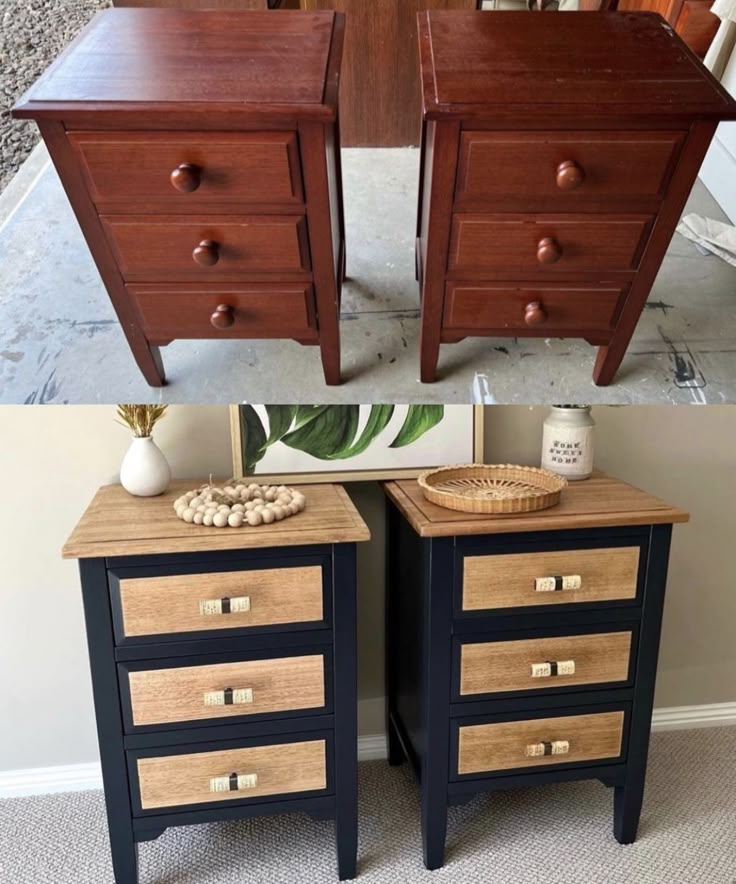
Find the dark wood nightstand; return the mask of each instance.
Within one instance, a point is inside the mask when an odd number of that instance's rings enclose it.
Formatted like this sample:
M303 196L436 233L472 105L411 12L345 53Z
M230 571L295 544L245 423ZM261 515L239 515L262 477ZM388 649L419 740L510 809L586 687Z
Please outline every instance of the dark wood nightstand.
M416 267L421 288L421 379L434 382L441 343L454 343L468 336L578 337L600 347L593 374L596 384L609 385L620 365L719 119L736 119L736 103L657 14L567 12L563 14L427 12L419 16L419 35L424 102L424 122Z
M616 479L599 475L566 488L560 504L548 510L516 516L476 516L444 509L426 501L416 481L388 482L387 675L389 761L395 765L408 758L420 782L424 857L428 869L442 866L448 805L463 802L479 792L595 777L614 789L614 835L622 844L635 841L643 795L672 523L688 521L688 514Z
M177 519L171 503L193 484L176 483L168 493L156 498L132 498L119 485L101 488L64 547L64 557L79 559L115 884L138 884L137 843L157 838L168 827L298 811L335 821L339 878L355 877L357 842L357 775L356 542L369 539L369 532L342 487L330 485L305 486L307 509L297 516L259 528L215 529L189 525Z
M340 382L339 301L345 258L337 106L344 17L335 13L196 11L165 9L115 9L102 12L14 107L15 117L36 119L140 369L152 386L165 382L158 346L179 338L287 338L320 346L326 383Z

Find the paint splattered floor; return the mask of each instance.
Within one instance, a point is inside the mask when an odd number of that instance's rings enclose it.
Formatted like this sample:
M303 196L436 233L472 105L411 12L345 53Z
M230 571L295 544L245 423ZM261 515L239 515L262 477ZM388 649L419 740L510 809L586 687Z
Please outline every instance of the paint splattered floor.
M0 200L0 402L172 401L177 402L283 402L316 401L328 394L331 401L374 401L377 396L395 402L495 403L599 402L614 403L736 403L736 269L715 258L701 255L694 245L676 234L615 384L597 389L590 378L596 350L580 340L471 339L441 348L439 381L432 386L418 383L418 297L414 274L414 240L418 152L413 149L344 151L349 276L342 302L343 368L346 385L325 390L318 351L289 341L179 341L162 350L170 384L162 390L148 388L135 366L75 220L43 148L38 149ZM706 190L698 182L687 210L722 219L722 214Z

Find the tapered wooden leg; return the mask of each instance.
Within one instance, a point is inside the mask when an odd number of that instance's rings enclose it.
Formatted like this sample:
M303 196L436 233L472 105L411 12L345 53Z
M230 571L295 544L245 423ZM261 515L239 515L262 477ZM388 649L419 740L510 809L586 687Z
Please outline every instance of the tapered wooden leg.
M631 336L625 336L625 339L619 339L599 348L593 372L593 379L596 385L601 386L606 386L610 384L619 368L631 338Z
M335 708L335 831L338 873L340 880L353 879L356 873L358 830L357 735L357 615L355 543L344 543L333 546L333 601L335 669L334 674Z
M138 884L138 845L133 841L132 832L116 831L110 826L110 839L114 879L116 884Z
M300 124L299 129L307 207L313 279L319 327L319 339L325 382L329 385L340 385L340 351L339 318L341 283L343 271L339 263L342 257L335 252L341 238L341 221L339 216L333 217L331 206L331 194L339 204L340 198L339 163L336 127L310 122ZM334 224L338 229L338 236L334 237ZM328 171L328 166L332 167L332 179Z
M423 788L422 805L422 834L424 863L427 869L431 871L441 868L444 863L444 858L447 822L447 806L446 785L437 783L437 789L429 789Z
M142 336L136 334L135 338L128 336L128 341L135 360L146 381L151 386L158 387L166 385L165 371L159 347L148 343Z
M422 178L421 183L419 237L423 253L420 347L420 378L423 383L435 382L439 352L445 293L445 287L460 131L459 123L454 122L429 122L423 134Z
M617 841L622 844L629 844L634 842L636 838L643 799L645 781L643 776L632 776L627 778L626 785L615 787L614 796L614 835Z
M406 757L395 727L389 714L387 722L387 738L388 760L389 765L394 766L400 766L406 759Z

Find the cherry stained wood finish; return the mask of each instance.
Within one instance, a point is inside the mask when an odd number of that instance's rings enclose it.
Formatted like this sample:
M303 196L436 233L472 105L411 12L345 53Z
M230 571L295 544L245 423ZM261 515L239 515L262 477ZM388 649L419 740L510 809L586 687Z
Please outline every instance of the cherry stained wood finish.
M299 710L317 710L325 706L325 685L324 654L315 654L307 656L292 656L268 659L127 671L125 676L128 681L133 725L137 727L178 722L227 720L232 717ZM205 694L221 691L228 687L234 690L251 689L251 702L215 706L205 704Z
M308 242L305 219L299 216L169 216L104 215L101 220L116 253L120 269L126 279L151 282L166 281L216 281L220 279L238 280L247 279L249 273L266 272L283 276L294 274L307 276L309 268ZM193 256L196 248L201 250L200 260Z
M221 571L206 573L122 578L118 585L123 631L125 638L184 633L192 633L300 623L318 623L324 616L322 589L323 576L321 566L261 568L244 571ZM229 598L247 596L250 601L249 610L227 613L201 614L199 602L225 597Z
M175 285L129 285L128 290L140 314L142 327L150 341L162 341L172 337L179 339L292 337L315 344L319 339L312 286L299 284L263 285L209 285L188 283Z
M685 136L685 131L634 131L628 132L559 132L523 132L463 131L461 139L455 207L458 211L484 209L497 212L500 205L511 211L520 207L538 211L579 211L633 201L653 211L657 209ZM582 173L580 182L574 187L565 184L574 179L576 170ZM571 164L561 171L562 164Z
M502 17L459 12L430 12L420 14L419 35L424 83L424 106L426 119L443 119L449 114L461 119L493 118L497 129L508 120L537 113L537 129L547 118L570 123L575 116L604 118L615 114L650 128L653 120L682 119L734 119L736 107L728 93L654 14L592 15L572 11L563 17L531 16L524 12L506 12Z
M189 338L201 327L203 337L273 337L294 337L305 343L319 341L327 383L340 383L338 312L345 257L337 104L344 29L343 16L327 12L243 12L161 9L120 9L101 12L13 109L14 116L39 120L53 158L141 370L151 385L165 383L158 345L171 342L182 327ZM197 315L180 315L168 330L157 325L153 340L142 326L142 308L124 287L127 282L145 287L227 282L236 290L270 282L291 299L292 318L282 323L287 299L264 301L264 289L253 295L248 315L237 314L244 301L211 303L206 324ZM198 310L202 301L186 288L179 304Z
M620 289L622 296L600 326L591 327L591 317L601 306L566 303L566 317L556 330L561 336L581 337L600 347L593 375L597 385L610 384L622 360L718 120L736 119L736 103L658 16L642 14L539 16L507 11L503 16L454 12L427 12L418 16L424 125L420 182L417 257L421 294L421 381L436 379L440 342L452 343L474 334L540 334L545 328L546 312L538 297L525 302L519 323L495 322L484 309L483 318L471 323L467 306L462 327L445 324L456 310L454 287L478 289L501 285L522 289L532 276L547 285L561 279L577 290Z
M622 754L624 711L566 716L463 726L459 727L457 769L459 776L501 770L518 769L617 758ZM528 744L565 740L570 744L568 753L559 755L530 757L525 754Z
M555 689L573 686L626 682L629 678L632 635L631 630L585 635L571 635L508 641L462 642L460 650L459 693L461 697L515 691L531 691ZM575 665L574 673L536 677L532 676L532 664L572 660Z
M343 147L399 147L419 144L420 135L419 116L421 104L418 60L416 55L417 13L426 10L476 10L479 0L301 0L304 10L329 9L345 13L347 21L344 68L340 110Z
M307 740L297 742L166 756L164 746L161 756L137 759L136 768L142 810L205 804L222 801L241 801L248 798L327 789L327 756L325 740ZM233 771L239 775L257 774L257 784L252 788L228 792L210 792L210 778L229 776Z
M112 207L123 210L133 200L160 201L172 211L188 210L201 211L202 204L226 205L232 203L240 205L279 203L286 209L303 205L298 146L295 132L108 132L69 132L70 142L79 155L92 199L101 210ZM184 165L195 170L187 176L196 184L192 190L179 190L171 181L173 173Z
M216 111L247 117L252 110L281 120L304 114L327 122L335 120L336 105L325 103L325 86L336 19L331 13L267 12L254 12L165 9L116 9L99 12L71 45L18 102L15 116L37 118L48 116L65 119L67 110L89 112L113 111L117 114L151 115L179 110L181 121L188 115L190 129Z
M265 10L269 8L268 0L112 0L112 5L117 8L124 7L145 8L207 9Z
M541 271L546 274L562 271L628 271L636 268L652 222L651 216L577 215L453 215L447 274L453 279L466 274L505 272L511 274Z
M52 160L64 186L71 205L111 301L136 363L148 384L152 386L162 386L165 382L165 374L159 348L148 341L136 318L135 310L128 297L113 251L100 222L98 215L84 183L81 171L69 143L62 122L49 120L39 120L38 125Z
M639 566L639 546L624 547L620 547L524 553L464 557L461 604L463 612L490 611L506 608L531 608L597 602L632 600L636 597ZM580 589L545 592L536 590L535 578L554 576L577 575L582 579Z
M448 283L444 306L443 329L474 335L483 334L503 334L510 328L519 336L585 336L592 332L608 335L612 332L617 309L624 290L619 286L544 283L544 284L526 283L496 284Z
M720 20L709 11L712 5L711 0L617 0L611 0L612 7L620 11L648 11L660 13L674 28L676 32L698 57L703 58L707 51L719 26Z

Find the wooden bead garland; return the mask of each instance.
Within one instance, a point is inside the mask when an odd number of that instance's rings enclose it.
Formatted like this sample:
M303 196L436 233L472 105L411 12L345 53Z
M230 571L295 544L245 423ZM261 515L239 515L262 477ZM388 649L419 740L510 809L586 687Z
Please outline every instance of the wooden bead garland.
M253 527L281 520L304 510L306 503L304 495L298 490L281 485L261 485L254 483L247 485L240 483L219 488L209 484L181 496L174 503L174 509L178 518L188 523L207 527L226 528Z

